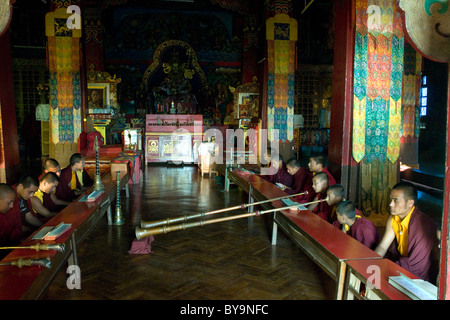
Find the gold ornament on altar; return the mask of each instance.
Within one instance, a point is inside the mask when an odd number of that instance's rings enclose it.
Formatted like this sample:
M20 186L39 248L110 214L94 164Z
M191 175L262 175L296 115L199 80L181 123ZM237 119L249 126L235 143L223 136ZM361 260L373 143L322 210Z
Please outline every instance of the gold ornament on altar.
M97 135L95 138L94 145L94 149L96 153L96 171L94 181L94 190L100 191L104 189L104 187L101 180L99 168L99 156L98 154L99 148Z

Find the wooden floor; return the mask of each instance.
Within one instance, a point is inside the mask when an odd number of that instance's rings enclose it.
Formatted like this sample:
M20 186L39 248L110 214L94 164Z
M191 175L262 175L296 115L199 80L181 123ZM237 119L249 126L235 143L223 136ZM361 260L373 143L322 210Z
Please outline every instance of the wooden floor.
M84 300L88 299L153 300L233 300L237 299L260 300L331 300L334 295L335 283L283 234L279 231L277 247L271 245L272 215L234 220L155 236L152 246L153 253L142 255L128 254L134 235L134 229L141 219L151 220L209 211L246 202L246 196L234 184L228 193L223 191L224 187L222 177L201 177L196 167L162 167L148 166L141 184L130 185L130 197L127 201L122 192L122 209L127 224L121 226L108 226L105 218L82 243L78 248L79 265L81 270L81 289L68 289L66 283L68 276L65 269L60 272L44 295L43 299Z

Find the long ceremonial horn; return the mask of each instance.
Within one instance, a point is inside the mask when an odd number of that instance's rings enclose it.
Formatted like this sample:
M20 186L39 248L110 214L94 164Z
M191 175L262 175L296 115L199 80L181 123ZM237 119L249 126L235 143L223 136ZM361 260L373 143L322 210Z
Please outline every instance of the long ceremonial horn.
M19 258L18 260L10 261L11 262L0 263L0 267L2 265L14 265L20 268L24 266L35 266L33 265L49 268L51 268L51 262L49 258L28 259L25 259Z
M244 209L250 206L253 206L265 203L292 197L302 195L308 194L308 191L306 191L301 193L290 195L280 197L252 203L241 204L239 205L227 208L215 210L203 213L198 214L186 215L178 217L154 221L153 222L149 221L141 221L141 228L144 229L152 228L179 222L186 221L191 219L202 218L206 216L224 212L240 209Z
M153 235L175 231L210 224L243 218L254 216L258 216L267 213L278 211L285 210L298 207L297 205L293 206L289 206L261 211L257 211L249 213L213 219L199 221L188 223L184 223L171 226L167 226L165 225L161 227L143 229L136 226L135 233L137 240ZM328 196L327 198L306 203L301 205L307 205L324 201L328 201Z
M63 252L65 251L65 245L63 244L47 244L37 243L36 245L24 246L12 246L0 247L0 250L11 249L33 249L37 251L54 250L54 251Z

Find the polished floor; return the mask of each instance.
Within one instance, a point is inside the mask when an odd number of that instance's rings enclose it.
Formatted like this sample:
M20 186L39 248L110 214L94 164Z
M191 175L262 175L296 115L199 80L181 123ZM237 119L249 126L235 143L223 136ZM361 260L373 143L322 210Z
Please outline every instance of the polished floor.
M69 275L61 269L42 299L75 300L229 300L331 300L334 296L335 284L326 274L283 234L279 231L277 246L271 246L272 220L271 215L241 219L157 235L152 243L152 254L128 254L134 236L134 230L141 220L151 220L209 211L245 202L246 196L234 185L225 193L222 177L202 177L194 166L176 167L150 166L145 168L144 178L140 184L130 185L130 196L128 201L122 191L122 210L127 224L120 226L108 226L105 218L78 247L78 255L81 274L81 289L68 289L66 282Z

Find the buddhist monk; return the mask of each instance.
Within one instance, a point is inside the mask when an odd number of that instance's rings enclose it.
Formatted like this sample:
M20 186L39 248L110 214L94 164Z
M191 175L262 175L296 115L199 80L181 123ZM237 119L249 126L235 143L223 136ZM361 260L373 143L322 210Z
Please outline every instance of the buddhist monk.
M42 180L40 179L48 172L52 172L56 173L58 177L60 176L61 172L61 168L59 163L56 159L50 158L48 158L45 162L44 166L44 170L43 173L39 176L38 180Z
M0 245L5 246L10 245L14 245L20 242L23 235L22 228L22 223L20 215L7 215L8 211L9 211L13 208L16 197L16 193L12 187L4 183L0 183Z
M264 167L269 167L270 165L271 160L272 148L268 147L267 148L262 158L261 165Z
M85 191L87 187L93 186L93 181L85 169L85 159L80 153L76 153L71 156L69 165L61 171L60 182L56 189L56 197L61 200L66 201L73 201Z
M304 187L306 182L309 178L310 174L306 168L301 167L300 163L297 159L293 158L286 162L286 166L287 172L293 176L293 181L291 187L287 187L283 189L286 193L291 194L297 194L303 192Z
M334 178L328 170L326 166L326 160L324 155L320 154L316 155L312 155L308 164L308 166L313 175L319 172L323 172L327 173L329 186L336 184L336 180Z
M38 214L37 216L42 223L44 223L52 217L58 213L58 211L56 211L55 202L58 203L58 200L53 192L59 183L59 179L56 173L52 172L48 172L39 180L39 188L31 198L31 202L32 206L34 212Z
M45 204L44 206L49 210L51 211L55 211L59 212L61 210L66 206L70 204L70 202L68 201L64 201L57 198L56 193L56 189L55 187L50 196L51 197L46 197ZM41 180L46 173L51 172L55 173L58 178L58 182L61 172L61 168L59 163L56 159L50 158L45 161L44 170L44 171L38 179L39 179L40 182Z
M310 202L314 199L316 195L313 187L312 186L313 181L312 179L315 174L319 172L323 172L327 174L329 183L328 181L329 186L336 184L336 182L334 178L328 170L325 165L325 157L321 154L311 156L308 164L309 174L309 179L307 179L305 183L302 191L308 191L308 194L300 196L295 197L293 200L300 203Z
M32 231L36 229L43 224L37 217L37 215L32 209L31 198L38 189L39 187L39 182L35 176L29 175L25 175L20 178L16 185L12 186L16 193L16 197L13 208L6 213L10 217L13 222L17 219L17 215L21 217L22 225L22 231L25 233Z
M327 203L331 208L330 219L330 223L335 224L337 223L339 226L339 222L337 222L336 208L338 204L345 200L345 191L343 186L339 184L335 184L333 185L328 187L327 192L327 199L328 197Z
M380 242L375 251L382 256L385 256L413 274L421 279L435 283L436 277L436 272L434 263L437 256L438 245L436 233L436 227L431 218L424 213L416 206L417 198L417 190L411 183L405 182L400 182L393 187L390 193L389 208L390 206L390 214L387 220L385 232Z
M326 199L327 195L328 183L328 175L324 172L320 172L315 174L312 180L314 184L312 184L315 194L315 198L312 200L314 201ZM321 202L315 203L309 205L307 209L311 211L328 222L329 222L332 208L328 204L326 200Z
M380 241L380 237L378 232L373 222L365 218L360 215L352 201L343 201L337 205L336 209L337 219L342 227L342 231L346 233L361 243L373 250L376 248Z
M261 177L270 182L276 184L281 187L291 187L293 178L287 171L283 165L283 159L281 155L277 154L271 154L271 166L268 168L269 174L261 175Z

